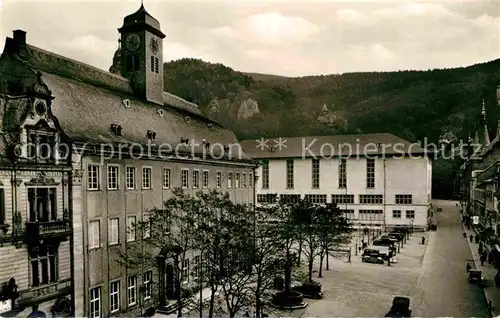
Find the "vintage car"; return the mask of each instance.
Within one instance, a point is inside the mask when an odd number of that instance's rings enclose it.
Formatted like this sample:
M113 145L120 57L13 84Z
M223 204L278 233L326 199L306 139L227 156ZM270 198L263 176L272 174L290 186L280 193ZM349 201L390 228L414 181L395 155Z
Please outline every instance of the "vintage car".
M410 307L410 298L407 297L397 296L392 299L394 300L393 301L392 306L390 310L385 316L386 317L411 317L412 310L411 312Z
M364 252L362 257L361 255L361 260L363 263L367 263L384 264L384 260L378 251L374 251L376 252L365 253Z
M404 239L405 235L403 233L397 232L391 232L387 235L390 237L399 240L397 241L402 241Z
M470 269L468 272L468 280L470 283L474 283L479 285L480 286L484 286L484 279L482 275L482 271L477 269Z

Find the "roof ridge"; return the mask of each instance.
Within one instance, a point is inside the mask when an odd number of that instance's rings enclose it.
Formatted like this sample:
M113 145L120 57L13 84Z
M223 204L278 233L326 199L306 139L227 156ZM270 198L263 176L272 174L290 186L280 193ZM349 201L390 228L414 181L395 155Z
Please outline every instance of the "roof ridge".
M70 58L54 52L46 50L36 46L30 44L26 44L27 48L32 48L36 50L40 51L45 54L52 55L58 58L83 66L87 67L105 74L108 76L121 80L130 84L130 80L124 77L119 75L94 66L87 63Z
M386 132L384 133L375 133L355 134L341 134L323 135L303 136L299 136L289 137L285 136L269 137L265 138L268 139L277 139L281 138L283 139L304 138L311 138L332 137L344 137L365 136L387 136L389 135L407 141L407 140L400 137L391 133ZM250 138L241 140L242 141L250 140L254 140L256 138Z

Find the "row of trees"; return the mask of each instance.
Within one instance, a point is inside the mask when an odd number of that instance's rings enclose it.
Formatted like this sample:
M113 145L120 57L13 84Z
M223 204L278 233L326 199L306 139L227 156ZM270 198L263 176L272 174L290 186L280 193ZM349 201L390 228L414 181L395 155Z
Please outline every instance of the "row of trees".
M169 258L177 260L174 267L177 286L190 275L194 278L198 290L209 287L212 292L207 305L209 317L220 314L219 310L225 306L225 313L232 317L245 308L254 308L256 313L262 313L262 302L268 295L277 277L283 277L285 284L285 293L290 292L293 268L297 263L297 254L303 254L308 268L308 282L314 282L312 277L314 260L319 257L322 265L325 257L340 244L350 239L351 225L336 205L332 204L321 206L302 200L294 202L280 202L262 207L235 204L230 200L229 195L215 191L198 193L194 196L183 193L181 189L176 189L173 196L164 202L163 207L150 210L148 218L135 224L132 230L142 238L138 244L129 246L121 258L126 267L138 269L150 268L156 262L158 254L168 254ZM187 259L193 260L197 255L199 260L190 273L182 270L180 266ZM182 303L178 294L178 312L182 312ZM204 306L200 297L200 318ZM222 304L218 305L217 299L222 299Z

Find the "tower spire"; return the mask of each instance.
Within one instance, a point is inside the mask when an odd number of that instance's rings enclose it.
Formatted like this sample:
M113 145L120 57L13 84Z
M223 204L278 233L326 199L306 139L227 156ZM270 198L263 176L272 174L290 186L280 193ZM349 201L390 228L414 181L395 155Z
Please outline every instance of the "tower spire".
M490 142L490 140L487 125L487 119L486 117L485 102L483 97L482 104L482 108L481 112L482 120L484 128L484 133L483 131L484 137L484 145L488 145Z

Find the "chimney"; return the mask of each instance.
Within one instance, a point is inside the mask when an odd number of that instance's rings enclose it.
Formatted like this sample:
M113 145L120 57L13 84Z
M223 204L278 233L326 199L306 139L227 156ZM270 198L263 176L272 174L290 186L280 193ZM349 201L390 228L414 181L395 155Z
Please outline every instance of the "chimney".
M15 42L20 46L18 47L22 47L26 45L26 32L22 30L18 29L13 31L13 38Z

